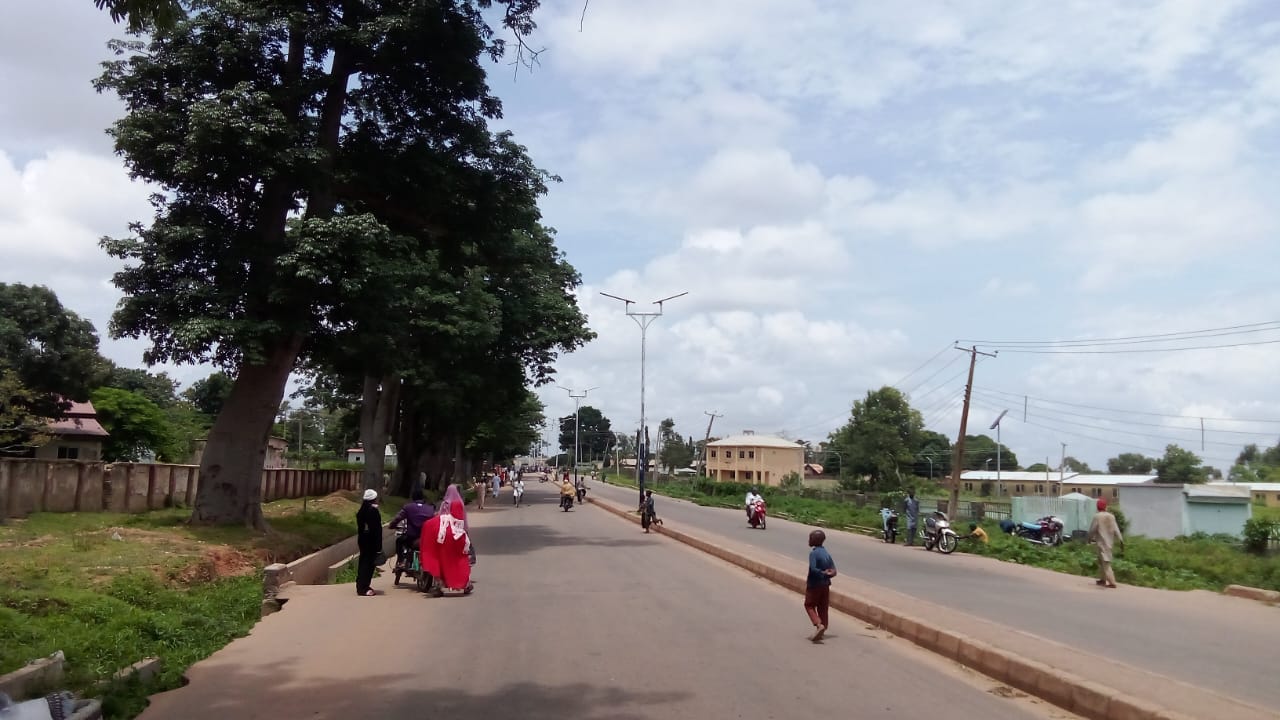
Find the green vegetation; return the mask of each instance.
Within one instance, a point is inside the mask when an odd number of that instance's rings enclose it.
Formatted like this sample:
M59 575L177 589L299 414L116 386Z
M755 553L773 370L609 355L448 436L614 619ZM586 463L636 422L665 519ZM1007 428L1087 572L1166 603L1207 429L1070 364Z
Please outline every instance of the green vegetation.
M1280 556L1247 552L1238 540L1229 537L1200 535L1172 540L1129 538L1124 552L1115 557L1114 568L1119 581L1133 585L1176 590L1203 589L1217 591L1231 583L1280 590ZM1097 570L1093 548L1082 542L1070 542L1055 548L1035 545L1000 532L997 522L982 523L992 542L988 545L962 540L960 550L1001 560L1085 576L1093 576ZM838 528L856 527L876 529L880 528L879 502L860 508L850 503L799 496L767 487L762 489L771 513L800 522ZM707 506L738 508L749 484L717 483L701 477L688 482L675 482L652 485L653 492ZM633 480L612 475L607 480L614 484L635 488ZM1253 524L1275 528L1279 524L1266 518ZM902 494L894 492L883 499L897 504ZM957 528L963 534L968 526ZM1117 510L1117 520L1124 518Z
M189 525L187 510L176 508L135 515L104 513L41 513L0 527L0 550L5 556L0 575L0 674L61 649L67 655L68 689L103 697L108 718L129 718L141 711L149 694L179 686L184 670L248 631L258 619L262 588L260 570L265 563L289 561L354 534L355 493L338 493L308 500L305 514L301 498L263 505L271 530L261 534L243 527ZM150 655L163 658L163 672L154 684L118 683L98 690L97 685L122 668ZM385 519L398 510L404 500L386 497L381 507Z

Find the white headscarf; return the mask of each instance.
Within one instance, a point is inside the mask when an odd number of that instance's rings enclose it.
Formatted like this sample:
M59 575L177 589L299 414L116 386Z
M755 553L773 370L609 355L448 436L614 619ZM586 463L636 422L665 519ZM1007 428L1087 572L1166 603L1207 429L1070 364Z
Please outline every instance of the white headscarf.
M444 544L447 532L451 532L453 539L465 539L464 551L470 553L470 541L466 531L464 521L452 515L452 503L447 503L440 509L440 522L436 540L438 544Z

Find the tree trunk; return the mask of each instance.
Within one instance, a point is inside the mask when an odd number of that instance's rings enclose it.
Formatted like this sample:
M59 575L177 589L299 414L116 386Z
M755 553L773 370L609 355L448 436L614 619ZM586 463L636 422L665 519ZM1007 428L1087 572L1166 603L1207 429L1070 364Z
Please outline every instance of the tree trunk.
M364 488L382 491L385 465L385 452L398 398L398 380L393 374L381 377L365 376L360 422L360 435L365 457L363 484Z
M210 524L241 524L261 530L266 528L261 511L261 485L268 439L284 393L286 383L302 344L302 336L295 336L268 352L263 363L241 363L231 391L209 434L201 462L198 489L192 516L192 522Z

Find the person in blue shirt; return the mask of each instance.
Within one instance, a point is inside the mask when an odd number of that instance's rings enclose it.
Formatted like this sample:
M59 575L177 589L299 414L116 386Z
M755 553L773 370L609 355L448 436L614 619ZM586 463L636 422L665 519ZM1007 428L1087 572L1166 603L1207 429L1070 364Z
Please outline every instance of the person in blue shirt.
M814 632L809 639L815 643L820 642L828 626L829 599L831 580L837 573L833 559L824 546L826 534L821 530L813 530L809 536L810 555L805 597L805 609L814 628Z
M917 526L919 514L919 501L915 496L914 490L910 488L905 504L905 512L907 523L906 544L913 547L917 534Z

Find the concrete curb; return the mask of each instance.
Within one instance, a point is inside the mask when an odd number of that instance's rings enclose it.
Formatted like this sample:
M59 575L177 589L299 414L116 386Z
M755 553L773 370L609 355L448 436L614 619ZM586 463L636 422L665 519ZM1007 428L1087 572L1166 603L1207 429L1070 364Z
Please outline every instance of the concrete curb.
M1003 683L1033 695L1073 713L1097 720L1192 720L1189 716L1136 699L1127 697L1120 691L1030 659L1010 653L971 637L932 625L927 621L898 612L851 594L832 591L830 598L832 608L876 626ZM805 579L663 525L656 527L657 532L732 564L800 595L805 591ZM639 524L639 519L635 514L590 497L590 502L613 514Z
M1223 594L1270 604L1280 604L1280 591L1269 590L1239 585L1229 585L1223 590Z
M0 676L0 691L16 700L25 700L33 696L38 696L61 685L64 677L65 655L59 650L49 656L32 661L22 668Z

